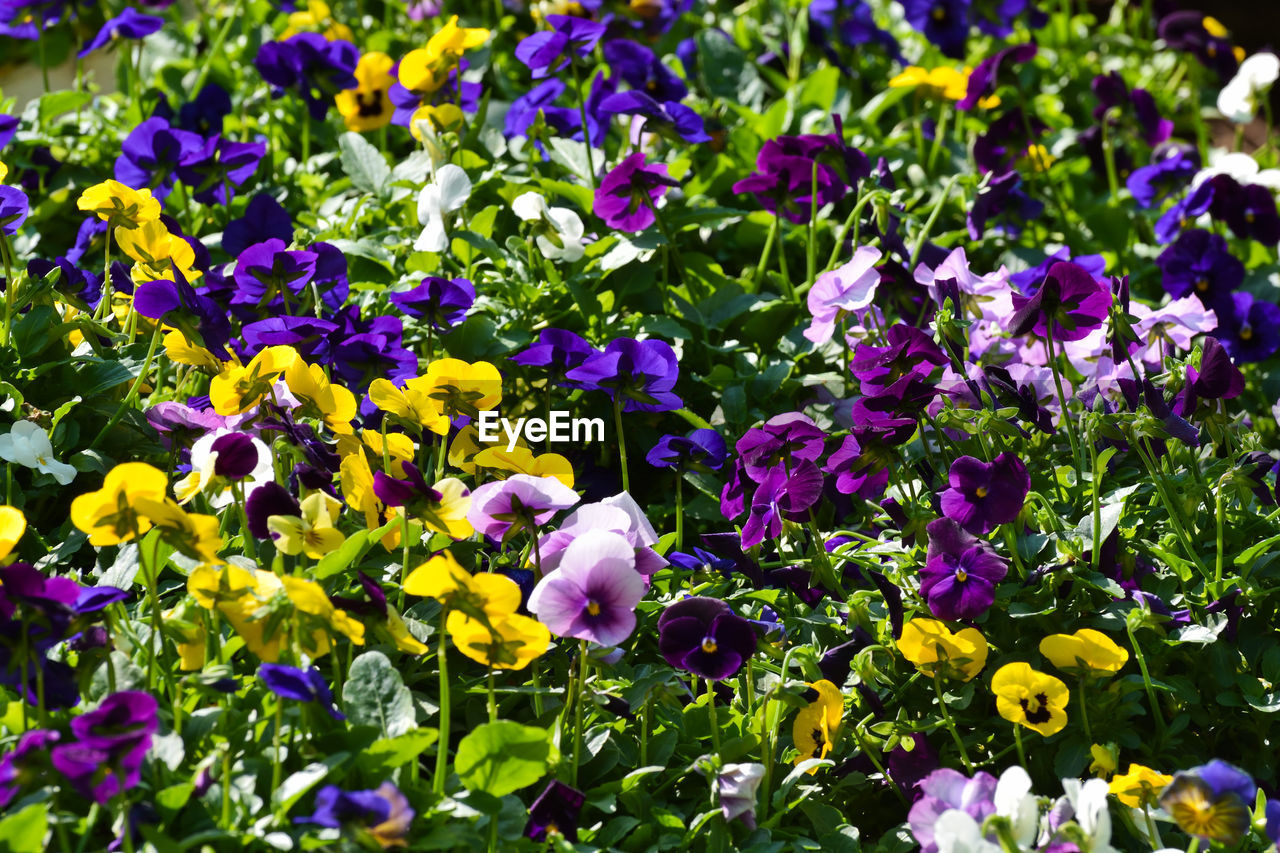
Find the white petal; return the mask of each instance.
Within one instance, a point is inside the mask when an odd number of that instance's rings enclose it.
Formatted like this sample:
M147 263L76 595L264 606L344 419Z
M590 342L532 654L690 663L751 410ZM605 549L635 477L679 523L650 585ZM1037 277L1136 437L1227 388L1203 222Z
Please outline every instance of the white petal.
M448 245L442 219L436 218L428 221L414 244L414 249L418 251L437 252L444 252Z
M537 193L531 191L516 197L511 204L513 212L523 221L536 221L541 219L543 212L547 210L547 203L544 197Z
M435 183L439 188L439 196L442 210L447 212L459 209L468 199L472 189L471 181L464 171L459 167L453 164L445 164L436 172Z
M420 192L418 203L418 220L420 224L425 226L430 220L439 218L442 213L442 206L439 187L434 184L429 184Z
M41 468L41 470L54 476L55 480L61 485L69 485L73 480L78 472L72 465L55 460L49 459Z

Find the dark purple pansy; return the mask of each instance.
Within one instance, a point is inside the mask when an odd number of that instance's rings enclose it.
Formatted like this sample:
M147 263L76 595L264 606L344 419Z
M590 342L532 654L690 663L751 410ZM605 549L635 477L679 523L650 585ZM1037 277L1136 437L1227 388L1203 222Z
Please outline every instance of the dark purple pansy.
M1052 336L1056 342L1080 340L1103 323L1108 315L1113 298L1110 290L1085 269L1074 263L1059 262L1052 265L1039 289L1029 298L1016 294L1012 295L1014 313L1009 322L1010 335L1020 336L1033 331L1039 337L1045 337L1052 322Z
M263 307L281 296L288 314L288 296L300 297L316 274L318 257L315 252L300 250L287 250L284 241L273 238L251 245L240 253L233 275L237 290L230 304Z
M966 532L953 518L943 518L931 522L927 527L929 542L925 566L921 570L920 591L934 617L947 620L973 620L985 614L994 601L994 586L1006 576L1008 567L989 544Z
M1197 218L1210 210L1214 200L1214 181L1205 181L1180 199L1160 216L1154 228L1154 233L1159 243L1168 243L1175 239L1181 231L1194 223Z
M551 30L537 32L523 39L515 48L515 57L532 71L533 79L541 79L563 69L576 58L584 57L589 54L606 31L606 25L584 18L565 15L552 14L545 17L546 23L551 26Z
M927 38L946 56L953 59L962 59L965 55L965 44L970 26L970 0L902 0L903 12L908 23Z
M1153 152L1151 164L1134 170L1127 179L1126 185L1139 207L1150 208L1155 206L1168 196L1184 188L1200 168L1200 160L1198 152L1190 146L1171 143L1157 147Z
M1011 169L986 182L976 195L966 217L967 230L972 239L981 239L986 232L989 222L997 222L999 230L1013 237L1020 235L1022 224L1037 219L1044 211L1044 203L1029 196L1023 188L1022 176L1015 170Z
M249 246L273 239L289 244L293 238L293 224L289 215L276 199L266 193L258 193L251 198L243 215L229 222L223 232L222 248L230 256L237 257Z
M682 80L664 64L650 48L629 39L610 39L602 45L603 55L611 70L615 72L633 89L641 91L659 102L681 101L689 92Z
M961 456L952 463L948 476L950 488L942 492L940 499L943 514L959 523L965 530L973 534L986 534L1001 524L1011 523L1017 518L1030 488L1030 479L1026 466L1014 453L1004 452L988 463L971 456Z
M406 315L424 319L437 329L448 329L461 322L474 303L476 294L473 284L465 278L448 279L436 276L428 276L417 286L408 291L389 293L389 300Z
M798 460L788 469L781 465L769 471L756 488L751 498L748 518L742 529L742 547L752 547L767 539L775 540L781 535L783 520L804 518L821 496L824 478L816 464L808 460Z
M1190 365L1186 369L1186 383L1180 397L1181 407L1180 412L1185 418L1193 415L1201 399L1216 400L1231 399L1243 393L1245 385L1244 378L1240 371L1233 363L1227 350L1217 338L1207 337L1204 343L1198 368Z
M705 131L703 118L692 109L676 101L659 102L643 91L631 90L610 95L599 102L598 113L603 117L610 119L615 116L624 115L638 116L644 119L641 125L632 127L632 137L637 138L640 130L661 135L673 141L683 141L689 143L709 142L711 138Z
M5 185L0 185L0 233L9 236L15 234L25 221L29 213L30 206L28 197L21 188Z
M171 127L165 118L153 117L138 124L121 143L121 153L114 163L115 179L134 188L152 188L158 197L163 198L172 186L174 173L204 151L204 139L195 133Z
M548 833L557 833L570 842L576 842L578 838L578 825L580 813L585 801L585 793L558 780L552 780L529 807L529 818L524 831L525 837L541 842L546 840Z
M566 378L588 390L604 390L617 402L622 402L622 412L642 411L659 412L677 409L684 404L672 390L679 376L678 361L670 345L658 339L639 340L628 338L619 338L610 342L603 351L590 356L582 364L566 373Z
M1174 243L1163 251L1156 261L1161 270L1163 287L1172 297L1179 298L1194 293L1206 307L1214 308L1229 301L1232 293L1244 280L1245 271L1244 264L1232 254L1223 237L1203 229L1191 229L1180 234Z
M146 36L156 32L162 27L164 20L160 17L142 14L132 7L126 6L120 14L107 20L93 37L77 54L77 58L83 58L92 52L104 46L113 40L124 39L142 39Z
M186 160L177 173L180 180L191 187L193 199L207 205L225 205L230 202L235 188L239 188L257 169L266 152L266 141L245 142L235 141L219 134L206 139L202 151Z
M267 688L280 697L302 702L318 702L334 720L343 720L347 717L335 707L331 690L323 676L314 666L304 669L278 664L264 663L259 666L258 674Z
M227 362L226 346L230 339L231 329L225 310L212 299L195 290L188 282L178 267L172 266L168 271L170 278L144 282L138 285L134 292L133 306L140 315L164 321L180 328L189 339L202 345L217 358Z
M1036 140L1048 130L1047 125L1036 116L1026 117L1021 107L1013 107L1003 113L988 125L987 130L974 141L973 154L975 162L981 171L1003 174L1013 168Z
M141 779L141 768L158 725L156 699L149 694L137 691L126 691L108 695L97 708L72 719L70 725L75 740L52 747L51 763L80 793L100 804L106 804L124 788L136 787Z
M956 103L956 109L963 111L970 110L977 106L979 101L995 93L999 83L999 75L1002 68L1008 69L1009 65L1026 63L1037 55L1038 49L1034 43L1024 43L1004 48L989 56L977 65L970 75L965 97Z
M1233 360L1242 363L1263 361L1273 355L1280 346L1280 307L1273 303L1258 299L1248 292L1231 293L1231 302L1227 304L1218 303L1219 326L1212 334L1220 340Z
M359 828L363 837L370 837L380 847L404 846L415 812L402 792L389 781L372 790L345 791L334 785L327 785L320 789L316 796L314 812L309 816L293 818L295 823L309 823L332 828Z
M699 677L717 681L732 677L755 651L757 643L756 634L749 621L733 612L727 603L708 597L696 596L684 599L668 606L658 620L660 652L670 665Z
M259 539L269 539L271 535L266 520L273 515L300 517L302 513L298 500L284 487L274 482L269 482L255 488L248 496L246 502L246 510L250 534Z
M593 211L611 228L629 232L643 231L655 222L654 206L670 187L678 186L679 182L669 177L666 163L648 164L644 151L636 151L615 166L601 181L595 193Z
M703 471L720 469L726 460L728 453L724 438L714 429L695 429L686 436L664 435L646 456L646 461L655 467L684 468Z
M812 419L800 412L791 412L774 416L760 426L749 429L735 444L741 466L747 475L758 482L764 479L770 471L779 466L787 467L801 460L816 462L823 455L826 434Z
M538 342L519 353L510 357L511 361L519 365L547 367L550 378L558 383L562 382L566 373L599 352L580 336L573 332L555 328L549 328L539 331Z
M47 771L47 764L44 769L39 766L44 763L49 746L59 740L60 734L56 731L40 729L33 729L23 733L13 748L0 756L0 808L7 808L24 785L38 781Z
M273 97L279 98L287 90L297 91L306 102L311 118L318 121L323 119L337 92L357 88L358 83L354 75L360 51L348 41L327 39L319 33L300 32L282 41L267 41L260 47L254 64L266 82L273 87Z

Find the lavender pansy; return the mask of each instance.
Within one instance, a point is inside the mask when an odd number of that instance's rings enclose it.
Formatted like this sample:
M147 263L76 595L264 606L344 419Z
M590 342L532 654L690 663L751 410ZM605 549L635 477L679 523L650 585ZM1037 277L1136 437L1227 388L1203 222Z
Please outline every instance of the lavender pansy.
M543 577L529 598L529 610L557 636L587 640L603 646L616 646L631 635L636 623L635 608L647 590L644 578L635 568L635 554L632 545L621 535L607 530L590 530L574 538L561 555L556 569Z

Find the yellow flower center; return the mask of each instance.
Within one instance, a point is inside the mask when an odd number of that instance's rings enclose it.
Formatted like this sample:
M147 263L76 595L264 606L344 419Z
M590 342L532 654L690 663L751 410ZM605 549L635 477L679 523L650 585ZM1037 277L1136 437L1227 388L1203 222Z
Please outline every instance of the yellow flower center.
M954 576L956 581L963 583L967 580L967 573L962 569L957 569Z
M586 608L589 615L596 616L600 614L601 608L598 602L594 601L589 601Z
M1228 35L1228 31L1223 24L1216 19L1210 16L1205 16L1202 20L1202 24L1205 30L1212 36L1219 38L1224 38Z
M1256 216L1254 212L1250 211L1245 214L1245 218L1246 222L1251 223L1255 221Z
M718 646L714 638L707 637L702 641L701 648L704 652L709 654L714 653L717 651Z
M1195 287L1197 291L1204 292L1209 289L1209 281L1203 277L1196 280Z
M979 486L975 491L976 497L981 498L985 498L989 493L989 489L983 486Z
M931 14L934 20L940 22L946 20L947 14L945 7L939 6L933 9Z
M1243 325L1240 329L1238 334L1241 339L1246 341L1251 340L1253 335L1251 327L1248 325Z

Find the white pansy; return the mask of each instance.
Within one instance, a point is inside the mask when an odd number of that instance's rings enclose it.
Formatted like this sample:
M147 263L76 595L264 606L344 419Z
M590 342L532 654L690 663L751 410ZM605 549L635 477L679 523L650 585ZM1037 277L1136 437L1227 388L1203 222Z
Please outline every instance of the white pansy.
M939 853L999 853L1001 846L984 838L979 823L966 812L958 809L948 809L940 815L934 825L934 839Z
M1075 821L1089 841L1088 853L1113 853L1114 849L1110 844L1111 832L1110 814L1108 808L1108 783L1101 779L1091 779L1085 782L1078 779L1062 779L1066 799L1070 802Z
M56 459L47 431L31 421L23 420L15 423L8 434L0 435L0 458L53 476L60 485L66 485L72 482L78 472L74 467Z
M218 429L203 436L193 444L191 451L191 472L181 480L174 484L174 493L181 505L189 502L196 494L203 493L214 509L220 509L229 505L236 499L232 481L217 475L216 468L219 453L212 448L215 441L222 436L237 431L229 429ZM248 496L258 486L274 481L274 470L271 450L257 437L248 436L256 454L255 466L248 476L238 481L241 495Z
M512 209L523 221L535 223L536 243L543 256L549 259L572 263L580 259L584 253L583 241L584 225L578 214L568 208L548 206L545 198L535 192L526 192L512 201Z
M1035 840L1039 822L1039 810L1035 795L1031 792L1032 782L1025 769L1018 765L1013 765L1004 771L997 783L993 798L997 814L1010 820L1012 835L1019 845L1024 847L1029 845Z
M433 181L420 192L418 204L418 218L423 230L413 246L417 251L443 252L449 245L444 221L447 215L461 208L469 198L472 188L471 180L461 168L453 164L445 164L436 171Z
M1218 110L1230 120L1238 124L1249 123L1256 115L1262 98L1280 76L1280 59L1273 53L1266 52L1252 55L1242 62L1235 76L1221 91L1218 98Z

